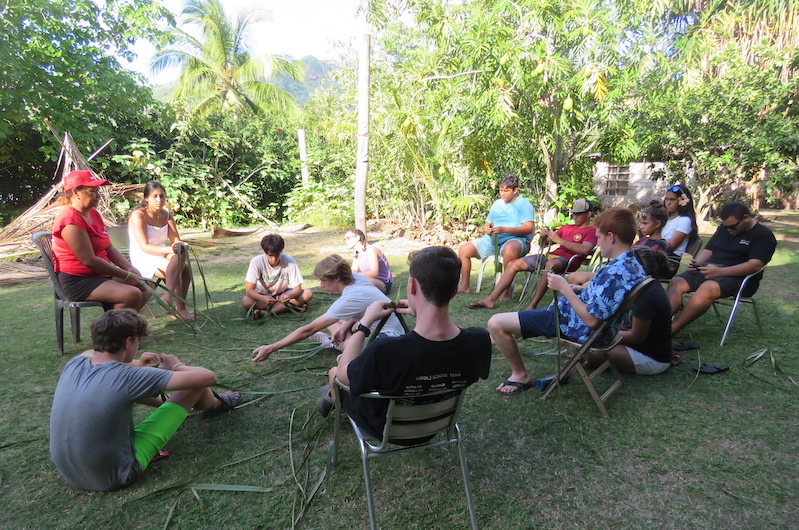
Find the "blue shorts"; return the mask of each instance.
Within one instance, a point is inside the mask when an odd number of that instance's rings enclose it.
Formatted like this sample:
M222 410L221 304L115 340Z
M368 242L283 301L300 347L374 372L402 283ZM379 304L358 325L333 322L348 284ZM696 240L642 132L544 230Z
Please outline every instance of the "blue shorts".
M527 338L540 336L549 337L553 337L557 335L557 330L555 316L555 305L551 305L545 308L518 312L521 334L522 338Z
M486 235L478 239L472 241L479 255L481 260L484 260L495 253L491 236ZM530 250L530 245L525 241L512 238L501 245L499 251L500 257L505 246L512 241L516 241L521 244L521 251L517 257L525 256Z

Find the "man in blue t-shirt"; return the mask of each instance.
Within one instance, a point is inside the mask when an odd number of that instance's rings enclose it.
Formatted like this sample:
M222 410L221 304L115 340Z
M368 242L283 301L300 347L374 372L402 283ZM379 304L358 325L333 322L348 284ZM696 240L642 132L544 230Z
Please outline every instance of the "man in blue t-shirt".
M549 288L559 293L556 306L513 313L502 313L492 316L488 322L489 332L494 342L510 364L511 374L496 388L503 396L518 393L533 386L532 380L524 365L517 342L518 337L527 338L537 336L555 336L558 331L556 324L556 310L561 335L580 342L585 341L598 326L618 309L626 294L645 278L646 274L630 249L636 233L636 225L633 213L626 208L614 207L600 214L594 222L597 238L597 243L603 258L612 260L599 271L585 288L570 286L564 277L551 272L547 274ZM609 341L618 330L608 326L598 340L598 344Z
M485 259L494 253L494 246L491 235L495 235L504 266L506 267L514 260L529 253L534 225L535 210L530 201L518 195L519 179L515 174L507 173L499 183L500 199L496 200L490 210L484 225L484 236L476 240L464 242L459 248L459 256L461 263L461 278L458 292L471 293L470 284L471 258ZM502 295L501 300L510 300L510 291L506 290Z
M705 247L689 264L687 271L672 279L667 290L673 315L679 311L684 293L695 292L672 324L672 336L706 312L717 298L736 295L746 276L759 270L771 260L776 248L776 238L770 230L752 218L747 206L738 202L731 202L724 205L720 213L721 224ZM743 296L751 296L757 290L762 273L749 280Z

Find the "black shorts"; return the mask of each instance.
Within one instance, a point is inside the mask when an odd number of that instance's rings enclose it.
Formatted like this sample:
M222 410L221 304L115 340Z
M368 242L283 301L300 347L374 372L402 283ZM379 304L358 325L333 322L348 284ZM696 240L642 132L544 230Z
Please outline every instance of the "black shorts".
M745 277L729 276L725 276L707 279L699 272L686 271L678 276L682 278L689 284L690 292L694 292L706 281L714 281L720 286L721 292L720 297L736 296ZM758 289L760 277L755 275L748 283L743 293L743 296L752 296Z
M113 281L110 276L102 276L88 277L72 275L67 273L59 272L58 276L62 286L69 300L76 301L82 301L87 300L90 295L102 284L108 281Z

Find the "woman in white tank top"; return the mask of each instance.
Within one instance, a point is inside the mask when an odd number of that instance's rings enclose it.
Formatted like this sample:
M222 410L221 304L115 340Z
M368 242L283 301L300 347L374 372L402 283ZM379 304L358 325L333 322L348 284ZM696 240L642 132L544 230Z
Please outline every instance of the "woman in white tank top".
M194 314L186 310L184 301L189 288L190 278L186 261L176 258L177 245L187 245L180 240L174 219L169 211L164 208L166 199L164 187L158 181L150 181L145 185L144 199L133 211L128 220L130 260L145 278L155 277L165 279L167 288L180 296L174 302L179 315L187 321L195 320ZM164 303L170 303L172 296L168 293L162 296Z

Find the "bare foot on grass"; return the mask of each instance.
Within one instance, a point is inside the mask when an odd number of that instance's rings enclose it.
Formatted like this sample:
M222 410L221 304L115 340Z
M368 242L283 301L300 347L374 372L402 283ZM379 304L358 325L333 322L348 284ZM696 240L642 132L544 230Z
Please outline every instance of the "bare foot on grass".
M188 322L193 322L197 319L196 318L194 314L184 309L182 310L178 310L178 315L184 320Z
M467 307L474 309L479 309L484 308L489 309L493 309L495 306L494 302L487 298L470 303Z

